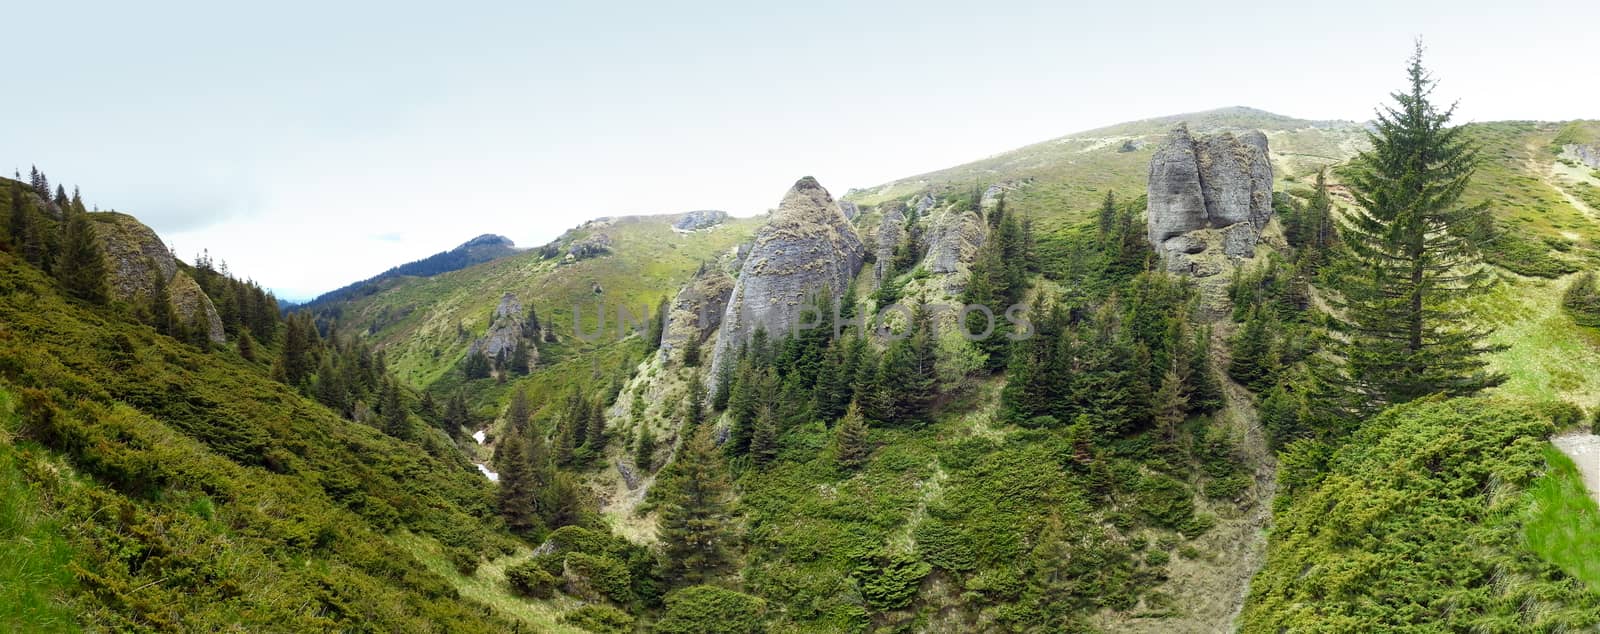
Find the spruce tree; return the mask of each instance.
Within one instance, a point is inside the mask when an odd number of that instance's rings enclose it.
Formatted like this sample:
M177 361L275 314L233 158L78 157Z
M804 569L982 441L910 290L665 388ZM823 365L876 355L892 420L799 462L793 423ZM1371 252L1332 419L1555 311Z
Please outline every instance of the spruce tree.
M697 367L701 364L701 343L699 334L695 332L691 332L684 345L683 356L683 366L692 368Z
M608 441L606 430L606 417L604 409L604 400L597 396L590 403L590 408L587 419L586 441L591 450L596 454L602 453Z
M852 401L843 417L835 427L835 453L837 465L848 470L854 470L866 463L872 451L868 438L868 428L859 406Z
M684 426L689 427L696 426L703 422L705 417L704 388L698 372L691 372L685 396L684 419Z
M673 473L667 484L661 512L659 535L664 548L664 577L679 585L695 585L715 578L728 563L726 527L730 520L730 487L708 427L704 425L685 441L673 466Z
M891 419L882 422L913 426L927 422L937 395L937 343L926 311L920 307L913 312L908 337L892 344L883 361L884 371L880 387L889 390L893 404Z
M756 416L751 437L749 453L754 464L759 467L763 467L775 460L778 454L778 438L780 431L777 415L771 405L761 407Z
M404 408L399 388L393 380L385 381L381 403L384 431L391 436L405 440L410 440L414 438L408 417L408 413Z
M635 463L638 469L647 473L653 468L653 459L657 443L653 430L646 423L642 428L638 437L635 452Z
M1346 180L1357 205L1339 234L1350 257L1341 266L1333 320L1341 336L1333 350L1344 365L1332 378L1349 393L1353 414L1363 414L1432 394L1469 395L1504 382L1506 376L1488 371L1484 355L1494 349L1484 343L1493 328L1474 324L1459 300L1484 292L1492 281L1477 246L1490 222L1485 205L1462 205L1460 200L1479 162L1478 153L1461 128L1449 126L1454 107L1440 110L1428 99L1436 83L1422 66L1422 48L1419 42L1407 69L1408 87L1392 95L1396 104L1382 108L1370 138L1371 148L1353 159Z
M57 262L56 273L61 284L68 295L93 304L105 304L109 297L109 287L107 281L107 267L95 229L86 214L68 213L61 255Z
M244 360L254 363L257 359L256 344L249 330L241 330L237 338L237 345L238 353Z
M535 533L541 528L537 501L538 490L534 481L534 467L528 455L526 443L521 433L511 433L504 439L497 465L499 479L497 493L497 506L509 529L514 533L530 535Z
M525 388L519 388L513 390L512 396L505 413L505 419L513 433L522 434L527 433L530 423L531 409Z

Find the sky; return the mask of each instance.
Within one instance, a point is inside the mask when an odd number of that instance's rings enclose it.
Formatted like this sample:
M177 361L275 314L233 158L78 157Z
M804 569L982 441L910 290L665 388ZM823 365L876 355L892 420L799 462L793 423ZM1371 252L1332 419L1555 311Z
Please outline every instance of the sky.
M800 176L813 175L835 194L967 162L1068 133L1150 117L1242 104L1300 118L1365 120L1401 82L1414 37L1423 37L1442 101L1459 101L1458 121L1600 118L1600 91L1593 42L1600 2L1230 2L1224 1L1054 2L596 2L83 2L58 0L9 5L0 51L12 71L0 89L0 168L41 167L54 181L81 187L87 203L138 215L189 260L202 249L286 298L304 299L491 232L534 247L591 217L720 208L741 216L765 212Z

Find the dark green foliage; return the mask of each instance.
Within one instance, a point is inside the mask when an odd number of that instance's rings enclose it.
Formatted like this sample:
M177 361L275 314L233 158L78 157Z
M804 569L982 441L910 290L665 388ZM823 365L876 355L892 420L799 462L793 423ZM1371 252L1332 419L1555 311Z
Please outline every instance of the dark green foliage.
M67 217L62 248L56 264L56 274L66 294L75 298L95 304L105 304L109 297L106 261L95 230L85 213L71 212Z
M1600 596L1525 547L1526 497L1520 494L1544 468L1544 440L1555 427L1534 412L1481 398L1422 402L1396 407L1371 420L1334 454L1324 477L1306 479L1303 464L1316 462L1315 451L1286 452L1284 475L1295 482L1274 520L1274 541L1263 569L1254 579L1241 623L1244 632L1433 630L1456 631L1582 631L1600 623Z
M879 611L901 608L909 604L916 595L922 581L933 570L930 565L910 555L878 553L856 568L854 575L861 592L869 607Z
M468 353L465 358L463 368L463 373L468 380L488 378L491 374L493 365L483 350L475 350Z
M644 472L650 472L654 467L654 456L657 446L655 435L651 428L646 425L641 430L637 440L634 456L637 468Z
M1273 353L1273 320L1258 309L1250 312L1241 329L1235 334L1230 343L1230 360L1228 372L1235 380L1255 390L1263 390L1275 375L1279 364Z
M634 600L632 578L626 565L610 556L592 554L585 552L572 552L567 554L564 560L566 574L580 578L592 590L612 601L625 605Z
M1380 111L1375 133L1368 135L1373 147L1354 158L1346 178L1357 204L1340 233L1350 257L1339 264L1336 325L1346 336L1336 351L1346 364L1338 377L1359 412L1369 412L1431 394L1468 395L1503 382L1504 375L1488 372L1483 355L1491 349L1482 343L1491 330L1471 322L1458 300L1484 291L1490 281L1477 250L1489 218L1485 205L1461 207L1458 202L1479 163L1477 152L1459 127L1448 127L1453 110L1438 111L1428 99L1434 84L1422 67L1420 44L1408 67L1409 86L1392 95L1397 104Z
M778 453L778 436L780 432L777 419L771 406L762 406L758 411L752 429L749 451L749 455L753 463L758 467L765 466L776 458Z
M700 427L682 443L677 456L656 486L664 488L659 534L664 547L664 577L682 585L701 583L719 577L728 561L726 525L730 517L730 487L708 427Z
M759 634L766 631L765 621L766 603L761 599L730 590L707 585L698 585L678 590L665 597L666 612L653 628L657 634Z
M872 448L868 437L869 431L859 406L852 402L845 415L835 427L835 454L837 463L842 469L851 470L861 467L871 458Z
M559 582L554 575L540 566L538 560L531 560L511 567L506 570L506 579L512 591L519 596L542 599L547 599L552 597Z
M665 331L665 326L669 308L669 299L664 297L660 300L651 316L645 336L647 345L646 354L652 353L660 348Z
M905 337L891 344L882 361L881 376L886 377L876 387L884 392L888 410L880 413L878 421L891 426L914 427L928 422L937 393L937 340L926 311L920 306L915 309Z
M1149 350L1124 330L1117 306L1109 304L1096 311L1089 322L1069 322L1067 312L1058 306L1037 308L1033 322L1038 334L1018 344L1012 356L1010 378L1002 393L1003 415L1020 425L1034 421L1053 420L1058 424L1086 417L1096 434L1105 439L1146 427L1152 419Z
M520 433L513 431L511 437L502 439L498 447L500 456L496 463L500 477L497 492L498 508L509 529L516 533L526 535L537 535L544 527L538 512L538 483L535 478L535 466L525 441Z
M560 620L562 623L599 634L629 634L634 632L634 618L625 612L607 605L584 605L563 615Z
M1591 271L1578 276L1563 294L1563 307L1576 323L1583 326L1600 329L1600 285L1597 281L1595 273Z

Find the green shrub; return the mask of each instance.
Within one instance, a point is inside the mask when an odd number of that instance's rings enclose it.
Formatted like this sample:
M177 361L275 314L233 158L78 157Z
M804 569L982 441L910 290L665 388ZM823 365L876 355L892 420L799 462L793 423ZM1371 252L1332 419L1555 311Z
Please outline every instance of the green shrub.
M1600 328L1600 288L1594 272L1586 272L1574 280L1563 295L1563 307L1576 323L1583 326Z
M1194 515L1194 504L1191 490L1181 482L1163 474L1150 473L1141 477L1136 488L1136 503L1139 513L1156 525L1166 528L1177 529L1185 525Z
M897 609L909 605L916 595L922 581L932 570L932 566L910 555L898 554L892 555L880 554L871 558L871 562L858 567L855 572L855 578L869 606L879 610Z
M568 554L565 559L566 572L564 576L580 578L591 589L616 602L625 604L633 600L632 581L628 568L622 563L608 556L597 556L584 553L574 552Z
M559 622L599 634L625 634L634 631L634 617L614 607L605 605L584 605L562 616Z
M552 597L557 584L557 578L544 569L538 561L530 560L508 568L505 574L512 592L520 596L545 599Z
M921 523L913 533L919 553L924 560L937 567L952 571L964 571L974 569L977 563L976 553L971 543L970 537L962 530L935 519L930 519Z
M707 585L699 585L676 591L665 596L666 609L663 616L655 625L654 632L658 634L759 634L766 631L765 622L766 603L762 599L734 591Z

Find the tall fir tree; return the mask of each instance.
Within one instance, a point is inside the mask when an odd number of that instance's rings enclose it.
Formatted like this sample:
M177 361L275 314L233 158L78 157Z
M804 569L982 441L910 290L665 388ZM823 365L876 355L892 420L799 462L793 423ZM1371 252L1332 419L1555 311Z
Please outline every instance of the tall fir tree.
M719 576L729 562L727 528L731 519L731 489L709 427L701 427L683 442L668 480L661 511L659 535L664 548L664 576L675 584L686 586L707 582Z
M506 437L496 465L499 476L497 491L497 506L509 529L516 534L532 535L542 528L538 510L537 496L539 492L534 479L534 466L528 454L526 441L521 433L511 433Z
M843 417L835 427L835 460L840 467L847 470L857 469L869 460L872 448L869 443L868 435L869 431L859 405L852 401Z
M1486 291L1492 281L1478 249L1491 223L1486 205L1463 205L1460 200L1480 161L1476 149L1460 127L1449 126L1454 107L1440 110L1429 99L1435 83L1423 66L1420 41L1407 67L1408 87L1391 95L1396 104L1382 108L1369 138L1371 148L1354 158L1345 178L1356 204L1339 234L1349 256L1341 265L1333 323L1342 336L1333 350L1343 363L1331 379L1350 396L1344 402L1357 416L1432 394L1469 395L1504 382L1505 375L1488 371L1485 354L1495 349L1485 343L1493 328L1473 322L1460 300Z
M386 381L383 388L381 405L384 431L393 437L408 440L414 439L414 434L408 416L409 412L405 409L401 395L401 388L391 379Z
M778 438L780 431L777 415L771 405L765 405L760 408L756 416L751 437L749 453L752 462L759 467L763 467L775 460L778 454Z
M95 304L105 304L109 298L109 288L107 280L107 265L95 230L87 214L68 212L61 254L57 261L56 274L65 291L72 297Z

